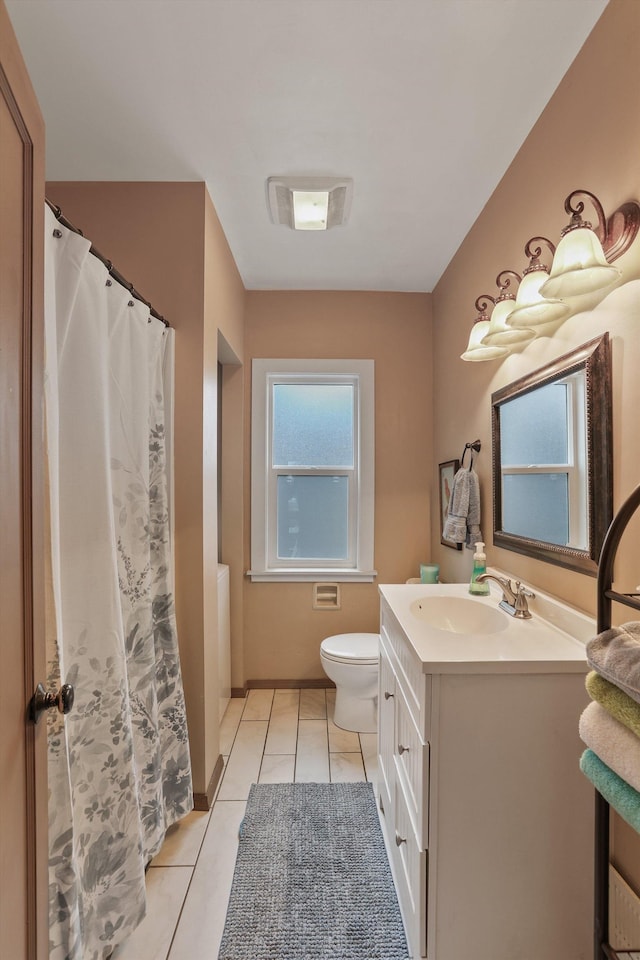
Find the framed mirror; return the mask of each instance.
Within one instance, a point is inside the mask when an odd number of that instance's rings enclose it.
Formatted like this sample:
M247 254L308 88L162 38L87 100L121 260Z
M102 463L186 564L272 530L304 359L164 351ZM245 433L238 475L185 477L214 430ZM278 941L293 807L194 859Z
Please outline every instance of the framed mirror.
M494 544L519 553L595 576L602 543L612 518L612 410L610 342L606 333L492 394Z

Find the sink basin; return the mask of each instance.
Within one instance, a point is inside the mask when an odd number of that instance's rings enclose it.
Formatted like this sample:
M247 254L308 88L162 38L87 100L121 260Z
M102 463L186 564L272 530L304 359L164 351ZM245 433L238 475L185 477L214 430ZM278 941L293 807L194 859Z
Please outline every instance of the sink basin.
M424 597L416 600L409 606L413 616L434 628L458 634L492 634L507 629L510 617L498 609L470 598L440 596L442 597Z

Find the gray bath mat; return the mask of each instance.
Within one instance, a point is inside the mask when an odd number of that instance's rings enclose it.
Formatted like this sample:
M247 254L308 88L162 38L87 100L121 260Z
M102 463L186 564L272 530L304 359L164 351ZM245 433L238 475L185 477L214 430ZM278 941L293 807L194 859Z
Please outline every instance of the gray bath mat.
M407 960L409 955L393 882L377 814L373 792L370 783L253 784L240 832L240 841L229 905L218 960Z

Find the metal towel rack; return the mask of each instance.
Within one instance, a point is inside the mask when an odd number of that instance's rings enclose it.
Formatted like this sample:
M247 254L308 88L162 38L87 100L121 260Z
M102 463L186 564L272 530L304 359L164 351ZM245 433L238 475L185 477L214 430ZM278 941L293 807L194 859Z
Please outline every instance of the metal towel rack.
M638 486L626 500L614 518L606 534L601 551L597 576L597 629L599 633L611 627L612 601L640 610L640 596L636 593L622 593L612 590L614 560L621 537L630 520L640 505L640 486ZM595 892L594 915L594 960L618 960L622 956L609 945L609 921L608 886L610 847L609 836L609 804L596 790L595 799Z

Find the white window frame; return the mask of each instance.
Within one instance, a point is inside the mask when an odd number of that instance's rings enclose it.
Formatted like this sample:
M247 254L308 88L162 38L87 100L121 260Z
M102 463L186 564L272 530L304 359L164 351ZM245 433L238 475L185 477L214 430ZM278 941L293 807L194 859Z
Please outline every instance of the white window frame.
M374 360L339 360L271 359L260 358L252 360L251 479L251 569L247 572L253 581L317 581L323 579L338 581L372 582L377 574L373 567L374 543ZM354 385L354 469L336 468L310 468L274 467L271 460L272 402L274 383L348 383ZM316 564L308 560L278 559L276 548L277 524L277 476L285 473L289 475L350 475L348 554L347 560L319 560Z

